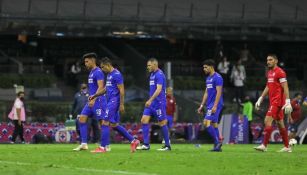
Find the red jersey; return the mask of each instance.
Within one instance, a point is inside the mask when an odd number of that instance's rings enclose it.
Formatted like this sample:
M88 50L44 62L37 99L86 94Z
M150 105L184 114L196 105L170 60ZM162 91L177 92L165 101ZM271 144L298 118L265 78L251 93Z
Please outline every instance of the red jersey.
M166 98L167 103L166 106L166 114L172 116L173 116L176 110L176 101L174 97L169 95L167 95Z
M281 107L282 106L285 104L285 98L284 91L281 84L287 81L286 77L286 73L279 67L275 67L274 69L268 71L267 76L267 86L269 90L268 92L269 96L270 105L273 106Z
M294 99L291 101L291 105L293 109L293 110L291 114L291 117L294 123L298 122L301 116L301 107L298 101Z

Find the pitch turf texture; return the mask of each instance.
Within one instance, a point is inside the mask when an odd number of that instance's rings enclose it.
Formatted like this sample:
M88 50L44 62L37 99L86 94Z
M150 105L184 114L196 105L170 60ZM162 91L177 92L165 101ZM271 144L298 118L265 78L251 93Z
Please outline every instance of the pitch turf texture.
M253 145L223 145L223 152L208 152L212 145L203 144L199 149L192 144L174 144L171 152L159 152L155 150L161 146L153 144L150 151L139 151L135 153L130 153L129 144L113 144L111 152L100 154L94 154L89 151L73 152L71 149L78 145L70 144L16 144L12 145L8 144L0 144L0 175L83 175L87 174L128 175L188 175L193 174L197 175L206 174L212 174L216 175L221 174L236 174L271 175L282 175L307 174L307 145L299 145L295 147L292 153L276 153L283 146L274 144L270 145L268 152L257 152L252 149ZM91 144L89 148L94 149L97 145Z

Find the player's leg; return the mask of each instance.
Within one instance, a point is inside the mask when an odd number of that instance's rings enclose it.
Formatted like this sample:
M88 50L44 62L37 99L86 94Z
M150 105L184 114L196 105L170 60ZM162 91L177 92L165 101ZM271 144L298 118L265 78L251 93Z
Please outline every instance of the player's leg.
M23 127L24 123L22 121L20 126L19 124L19 135L21 142L21 143L25 143L25 141L23 135Z
M79 119L80 115L78 115L75 121L76 129L77 134L79 137L78 141L81 143L81 137L79 125Z
M139 145L141 146L137 147L137 150L149 150L150 148L150 141L149 134L150 126L149 122L152 115L151 109L147 107L145 107L141 120L142 126L143 141L143 145Z
M167 120L166 117L162 118L163 117L159 117L159 124L161 128L164 141L165 141L165 145L161 147L163 148L157 150L161 151L170 151L171 149L169 137L169 132L167 124Z
M153 111L153 116L157 118L162 131L163 138L165 142L164 147L163 145L161 149L157 149L160 151L170 151L171 149L169 137L169 130L167 125L166 110L166 105L162 103L157 103L159 104L155 104L152 113Z
M212 122L212 121L216 123L217 123L218 119L216 115L214 114L212 114L211 109L208 109L205 115L203 122L204 125L211 138L213 139L214 143L214 148L219 142L219 137L216 132L216 130L212 124L211 126Z
M101 129L101 133L100 146L91 152L94 153L105 153L107 150L108 145L109 147L110 141L110 131L109 124L110 126L108 111L109 113L109 108L108 104L103 103L101 99L101 98L97 99L93 107L93 109L95 112L95 119L99 121Z
M92 118L91 122L91 126L93 134L92 141L93 143L97 143L99 140L100 135L99 130L100 132L99 127L100 126L98 120L96 118Z
M18 120L13 120L14 128L13 135L12 136L11 143L15 143L18 133Z
M279 107L279 112L275 120L276 120L277 125L279 129L280 134L282 137L283 142L284 144L284 148L283 148L278 152L292 152L291 148L289 146L288 132L285 126L284 121L284 114L282 109L280 108Z
M215 116L214 117L212 120L212 124L216 132L217 137L219 138L219 142L222 142L222 139L220 139L224 137L220 134L218 127L219 122L221 117L221 113L223 109L223 106L218 106L216 112L213 114L211 114Z
M167 126L169 131L169 137L171 141L171 129L173 125L173 116L169 115L166 115L167 122ZM163 138L162 144L165 144L165 140ZM171 143L170 140L169 142Z
M91 113L88 106L86 105L81 113L81 114L78 120L80 130L81 144L76 148L72 150L77 151L86 150L88 149L87 142L87 135L88 129L87 118L89 117L86 115Z
M274 119L274 115L275 117L277 113L277 107L273 106L270 106L265 118L264 123L264 131L263 129L264 137L262 143L262 144L256 147L253 148L256 150L261 151L265 151L267 150L267 146L269 142L273 128L272 127L272 123Z
M104 120L99 120L99 121L101 128L101 137L100 146L94 150L90 151L93 153L103 153L107 152L107 147L110 143L110 134L109 121L102 119Z

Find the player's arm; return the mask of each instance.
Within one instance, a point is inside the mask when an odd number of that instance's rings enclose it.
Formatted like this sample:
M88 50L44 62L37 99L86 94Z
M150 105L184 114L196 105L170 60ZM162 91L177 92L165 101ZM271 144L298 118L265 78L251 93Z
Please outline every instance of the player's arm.
M264 97L267 95L269 90L267 86L266 86L261 95L258 99L255 105L255 109L258 110L260 109L260 106L262 102Z
M216 92L217 90L216 97L214 102L214 106L212 108L212 113L215 113L217 108L217 106L220 100L222 93L222 86L216 86Z
M154 99L161 93L162 88L162 84L157 84L156 89L154 93L145 104L146 107L149 107Z
M292 108L291 103L289 96L289 90L287 81L286 80L283 82L281 82L281 85L283 89L284 93L284 94L286 98L285 104L282 109L285 109L285 114L290 114L292 112Z
M208 95L207 92L207 88L206 88L203 96L202 101L197 111L199 113L201 113L203 109L205 103L206 103Z
M97 83L98 84L98 88L95 94L89 97L89 100L95 99L97 97L103 95L106 91L106 89L104 85L104 81L102 80L98 80Z
M119 90L120 96L120 112L122 112L123 114L124 110L124 97L125 95L124 84L118 84L117 86Z

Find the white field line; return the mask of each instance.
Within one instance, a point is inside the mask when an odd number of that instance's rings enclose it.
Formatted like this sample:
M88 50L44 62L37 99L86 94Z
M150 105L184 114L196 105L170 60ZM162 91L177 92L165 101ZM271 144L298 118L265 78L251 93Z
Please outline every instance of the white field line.
M88 172L108 173L118 174L131 175L158 175L154 173L136 172L125 171L111 170L106 170L90 168L84 168L72 167L64 166L54 165L55 164L51 165L58 168L69 169L73 169ZM35 166L45 166L47 165L40 164L28 163L22 162L4 161L0 160L0 163L3 164L21 165L22 166L30 166L34 165Z

